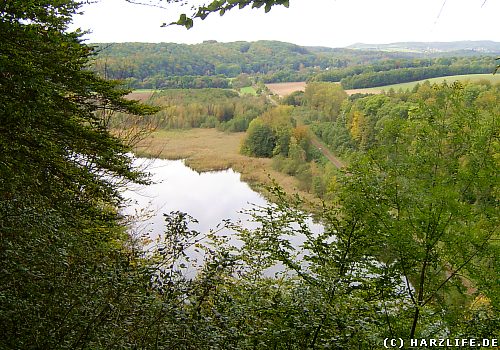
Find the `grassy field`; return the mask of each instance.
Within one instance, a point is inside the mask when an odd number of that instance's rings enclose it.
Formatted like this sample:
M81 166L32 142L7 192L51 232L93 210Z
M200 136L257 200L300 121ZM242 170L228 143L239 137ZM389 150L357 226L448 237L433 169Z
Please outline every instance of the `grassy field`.
M156 92L160 92L163 90L147 89L136 89L126 96L128 99L135 100L146 101L150 99L153 95ZM256 89L254 87L250 86L249 87L245 87L240 89L240 94L249 94L255 96L257 95Z
M250 86L246 87L244 87L240 89L240 93L243 94L249 94L255 96L257 95L256 89L254 87Z
M469 81L473 82L483 80L489 81L493 84L500 83L500 74L495 75L491 74L472 74L470 75L459 75L433 78L417 81L405 83L382 86L378 87L346 90L346 92L350 95L357 93L368 93L377 94L392 88L396 91L400 89L404 90L411 89L418 83L422 84L423 82L427 80L432 84L436 83L460 81L464 82ZM289 82L285 83L281 83L265 84L273 93L283 97L295 91L304 91L307 82ZM162 90L148 89L138 89L126 96L131 99L144 101L149 99L155 91L160 91ZM240 94L247 94L256 95L256 91L254 87L245 87L240 90Z
M396 92L400 89L404 90L413 88L418 83L422 84L423 82L427 80L432 84L436 83L460 81L464 82L469 81L474 82L482 80L490 81L493 84L500 83L500 74L495 75L491 74L472 74L470 75L459 75L433 78L417 81L405 83L383 86L378 87L346 90L349 96L350 95L358 93L367 93L378 94L393 88ZM295 91L304 91L306 84L305 82L293 82L291 83L282 83L266 84L267 87L274 93L282 97L287 95Z
M245 133L226 133L213 129L190 129L188 130L162 130L155 132L140 144L135 151L136 155L146 157L154 157L168 159L185 159L188 166L199 172L219 170L231 168L241 174L241 179L249 184L252 188L266 195L262 185L270 185L274 179L289 194L296 193L309 201L318 202L312 195L298 189L298 182L295 178L276 171L272 169L272 160L267 158L256 158L245 156L239 153L240 146Z
M379 93L382 91L386 91L392 88L396 91L400 89L404 90L411 89L418 83L422 84L424 81L428 80L431 84L447 82L450 83L456 81L467 82L465 81L476 82L482 80L486 80L491 82L493 84L500 83L500 75L486 74L473 74L469 75L458 75L442 77L434 78L411 82L377 87L371 88L349 90L350 92L375 93Z
M152 97L155 92L159 92L162 90L148 89L136 89L138 90L133 90L131 93L126 96L126 98L133 100L147 101L148 100Z

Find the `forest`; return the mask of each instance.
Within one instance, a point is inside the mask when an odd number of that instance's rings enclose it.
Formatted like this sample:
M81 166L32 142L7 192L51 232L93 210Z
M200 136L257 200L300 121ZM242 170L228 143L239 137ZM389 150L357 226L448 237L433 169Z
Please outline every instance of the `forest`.
M343 86L311 78L330 67L358 73L341 79L393 79L391 75L426 75L426 69L453 69L469 65L494 70L494 59L479 57L418 59L393 55L384 64L374 59L383 53L367 51L351 57L342 49L337 57L328 51L272 42L220 44L213 42L198 45L199 57L184 45L114 44L105 49L87 46L80 33L66 30L82 4L75 0L0 2L0 313L0 349L384 349L386 339L473 339L480 348L497 347L500 334L500 246L499 242L500 86L489 82L420 84L411 90L377 94L347 94ZM319 198L319 205L285 193L278 183L266 188L272 201L267 207L255 207L247 213L257 225L252 230L228 219L208 232L196 232L190 225L198 220L180 211L164 213L165 229L157 238L134 235L121 209L127 204L120 192L130 184L149 184L148 172L134 167L134 146L156 129L218 128L227 133L245 133L240 152L249 157L271 158L273 167L298 178L302 187ZM258 82L282 69L292 72L312 72L306 89L281 99L270 95L261 84L255 95L229 88ZM194 19L244 6L264 7L266 12L274 5L289 5L287 0L215 1L199 8ZM142 86L159 76L169 88L156 92L144 102L128 99L129 87ZM205 257L194 276L185 275L183 267L189 261L184 251L195 246ZM345 167L336 168L314 144L318 140L345 161ZM210 62L212 47L237 61ZM322 232L312 232L307 223L312 217L323 225ZM286 237L300 236L304 242L296 247ZM352 68L367 59L366 72ZM183 16L178 24L192 26L192 19ZM268 269L281 265L284 269L270 276ZM237 237L243 244L235 248L230 238ZM102 56L116 49L120 57ZM219 234L224 227L231 235Z
M236 91L227 89L205 88L207 89L166 89L152 95L148 103L155 106L161 106L160 111L148 118L147 123L153 123L157 128L170 129L203 128L217 128L234 132L246 130L251 120L255 118L268 108L269 103L264 96L239 95ZM110 128L121 128L125 125L130 125L131 120L137 120L126 113L116 113L110 121Z
M226 87L230 85L230 81L223 79L236 77L241 74L250 74L265 83L314 80L312 81L341 81L345 89L350 89L386 85L449 75L463 74L490 73L494 70L497 52L486 52L480 51L466 55L461 50L442 53L440 58L438 54L424 56L419 53L372 51L348 49L330 49L314 47L303 47L293 44L274 41L219 43L212 40L201 44L191 45L167 43L152 44L142 43L121 43L101 44L95 48L98 54L93 66L94 70L102 76L113 79L125 79L128 86L132 88L189 88Z

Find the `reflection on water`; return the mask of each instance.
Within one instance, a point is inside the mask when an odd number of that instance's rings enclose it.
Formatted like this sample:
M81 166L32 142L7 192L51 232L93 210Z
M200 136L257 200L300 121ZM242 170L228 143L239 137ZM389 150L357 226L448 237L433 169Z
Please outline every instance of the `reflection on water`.
M125 215L135 215L136 212L146 210L152 214L147 220L138 223L131 229L147 233L152 239L164 232L165 223L163 214L173 211L179 211L187 213L199 221L199 224L193 225L189 228L205 233L214 228L227 218L233 222L241 221L242 226L249 228L256 227L256 223L248 221L249 217L240 211L251 209L253 205L266 206L267 202L260 194L254 191L245 183L240 180L240 174L232 170L198 173L187 167L182 160L173 161L167 160L138 158L135 164L151 174L154 183L148 186L136 186L123 192L124 197L132 203L123 209ZM192 278L197 274L196 265L203 261L203 255L192 248L185 251L195 265L188 265L182 269L186 276ZM300 247L306 237L300 236L286 236L293 246ZM283 265L279 263L265 271L265 275L272 276L276 273L284 270ZM309 220L308 225L312 233L320 233L324 227ZM403 291L408 287L401 279L401 284L397 289ZM231 240L232 244L238 245L237 240ZM300 260L301 256L296 257Z
M244 215L238 212L256 205L267 205L266 201L261 195L254 191L245 183L240 180L240 174L235 172L231 169L222 171L198 173L186 166L182 160L164 160L158 159L152 160L138 158L138 164L147 165L146 170L151 173L154 184L147 186L137 186L124 192L124 196L133 202L124 210L125 214L133 215L136 211L148 208L153 216L142 225L142 229L150 233L153 238L164 231L164 222L163 213L169 213L173 211L179 211L187 213L199 221L199 225L195 225L191 228L204 233L214 228L225 219L229 219L233 221L249 219Z
M138 213L146 211L151 214L147 218L137 221L132 227L132 233L144 233L153 239L164 233L165 223L163 214L178 211L185 212L200 222L189 227L203 234L214 228L224 220L234 222L241 221L242 226L249 229L257 227L255 222L249 221L250 217L241 212L255 206L265 206L269 203L258 193L254 191L245 183L240 180L240 174L231 169L222 171L198 173L186 166L182 160L173 161L169 160L138 158L136 164L152 175L153 184L146 186L136 186L127 190L122 194L131 203L123 209L124 214L134 216ZM202 262L204 256L192 247L185 252L194 261ZM304 236L285 236L295 247L299 247L304 241ZM312 232L319 233L322 229L322 225L313 223L311 219L308 224ZM269 270L269 275L282 269L278 264ZM242 242L232 238L231 244L238 246ZM196 270L189 269L188 274L194 276Z

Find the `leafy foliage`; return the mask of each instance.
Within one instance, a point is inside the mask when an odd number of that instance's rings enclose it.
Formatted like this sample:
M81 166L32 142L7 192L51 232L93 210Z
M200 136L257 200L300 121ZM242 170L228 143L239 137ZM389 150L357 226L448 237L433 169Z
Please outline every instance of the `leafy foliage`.
M236 132L241 132L246 130L252 120L264 112L269 106L264 96L252 96L247 94L239 95L236 91L227 89L168 89L152 93L147 103L157 106L160 110L142 123L151 122L158 128L169 129L206 128L218 128L225 131ZM110 126L118 130L129 128L136 118L127 113L116 113L110 119Z
M250 6L253 8L259 8L264 7L266 13L270 11L273 6L278 5L289 6L289 0L214 0L207 5L199 6L193 16L189 17L185 14L182 14L177 22L170 23L170 25L174 24L183 26L189 29L193 26L194 22L192 21L198 18L204 20L209 15L217 12L222 16L228 11L236 7L240 9Z
M114 43L97 45L96 50L98 54L93 63L93 69L104 77L114 79L125 79L128 87L135 88L204 88L211 87L224 88L230 85L227 78L236 77L243 73L252 75L266 83L297 81L307 81L342 82L344 88L369 87L455 74L482 73L492 73L495 67L494 56L478 53L472 57L466 57L462 52L456 52L453 57L421 58L420 54L395 53L346 49L329 49L313 47L304 47L284 42L270 41L220 43L215 41L206 41L195 45L167 43Z
M122 43L102 44L97 46L98 55L93 65L94 70L103 76L115 79L128 79L127 83L133 88L224 87L219 85L227 82L224 78L238 77L241 73L248 74L265 74L264 81L287 81L293 77L302 81L312 74L315 66L326 68L331 60L327 57L310 52L307 48L292 44L275 41L267 41L222 43L207 41L199 44L193 45L166 43ZM186 81L185 76L195 77L193 82ZM305 72L297 75L301 69ZM174 86L180 84L184 86Z
M271 188L275 204L248 212L257 228L248 229L226 221L220 229L202 234L189 228L195 219L179 211L165 215L166 233L153 242L129 235L118 211L121 200L118 189L129 181L147 183L147 177L133 168L128 146L109 132L108 110L143 115L157 110L122 98L128 92L117 88L117 83L103 80L87 69L93 50L81 43L79 33L67 33L66 26L80 4L66 0L56 2L4 2L0 4L0 233L0 322L3 331L0 347L8 349L327 349L380 348L384 337L499 337L498 229L499 103L498 86L478 85L420 86L413 92L346 100L341 91L329 91L339 100L305 94L306 107L280 106L251 121L247 148L257 155L285 157L295 172L311 158L307 130L294 124L293 113L309 109L310 122L327 122L336 126L322 136L347 132L354 149L360 150L343 176L311 166L311 173L328 175L333 201L316 213L324 229L313 232L310 217L303 212L301 199L286 197L279 188ZM276 2L218 2L213 11L225 6L251 3L269 6ZM200 266L186 252L197 248L204 258ZM185 264L200 269L194 277L185 276ZM241 245L231 245L235 233ZM229 100L233 92L221 92ZM317 181L315 188L328 187Z
M413 109L407 119L396 118L386 121L378 142L371 152L352 168L353 176L348 182L355 186L362 180L365 205L370 206L370 217L379 226L378 231L387 237L388 250L381 255L395 262L406 280L408 295L414 305L412 326L408 337L426 335L429 331L422 323L428 322L428 326L435 322L430 315L437 310L444 316L444 322L461 323L462 312L455 314L447 296L454 291L467 300L466 284L460 274L472 275L476 264L481 266L495 248L493 240L498 234L498 214L493 203L499 199L494 194L497 180L494 139L498 131L498 114L480 113L464 99L464 88L457 83L453 87L443 86L436 90L435 100ZM452 333L456 330L448 323L447 330ZM434 311L425 314L426 308ZM488 288L494 295L498 292Z
M310 108L322 113L323 119L333 121L339 116L342 106L343 101L347 99L347 93L337 84L333 84L313 82L307 85L304 95L304 104Z
M369 151L357 154L343 176L337 175L335 203L316 216L325 227L322 233L311 233L306 218L295 206L299 203L285 198L278 190L276 205L256 210L252 215L262 226L256 230L239 230L245 245L244 261L255 266L247 273L257 277L278 261L292 271L284 280L291 281L310 302L318 302L323 313L309 315L309 321L299 321L312 337L300 336L295 343L325 346L334 338L338 347L353 348L352 335L356 333L364 346L379 344L384 337L420 338L425 337L458 337L474 334L483 337L495 337L498 323L498 286L494 286L499 266L493 263L498 252L498 138L498 108L495 103L482 104L487 88L470 99L474 87L457 84L436 86L425 102L420 95L405 118L398 114L387 114ZM390 101L386 96L376 96L364 101L366 110L377 110ZM356 317L343 313L343 306L356 309ZM472 321L481 319L477 327L472 326ZM337 328L340 321L345 328Z
M250 123L248 130L247 136L242 146L242 153L250 155L257 157L271 157L276 146L276 140L275 135L272 129L269 125L265 124L258 119L256 119Z
M128 91L116 89L117 83L100 79L86 68L93 51L79 41L81 33L68 33L65 27L80 5L72 1L19 2L3 2L0 6L0 68L0 218L1 300L0 313L3 335L0 343L2 348L96 348L117 340L126 328L111 332L113 319L126 314L124 321L136 311L127 306L135 304L137 290L148 286L144 275L133 269L131 263L136 254L119 220L116 207L120 202L118 186L129 181L146 183L147 177L133 168L127 145L109 133L100 111L111 110L140 114L153 113L157 109L126 100L122 96Z
M350 89L365 88L388 85L427 79L437 77L456 75L475 74L488 74L494 72L494 61L490 56L478 59L457 59L446 62L444 58L435 60L435 64L427 67L401 68L385 71L374 72L366 71L360 74L346 77L341 80L342 86L346 89ZM444 60L446 64L442 64Z

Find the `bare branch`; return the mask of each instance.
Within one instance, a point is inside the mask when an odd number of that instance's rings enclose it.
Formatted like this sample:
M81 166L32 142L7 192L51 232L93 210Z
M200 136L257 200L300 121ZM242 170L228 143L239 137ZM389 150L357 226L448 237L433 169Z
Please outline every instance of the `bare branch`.
M166 10L167 8L164 6L163 6L158 3L154 3L150 2L150 3L143 2L131 0L124 0L127 2L136 5L146 6L158 8ZM169 2L168 0L167 3Z

